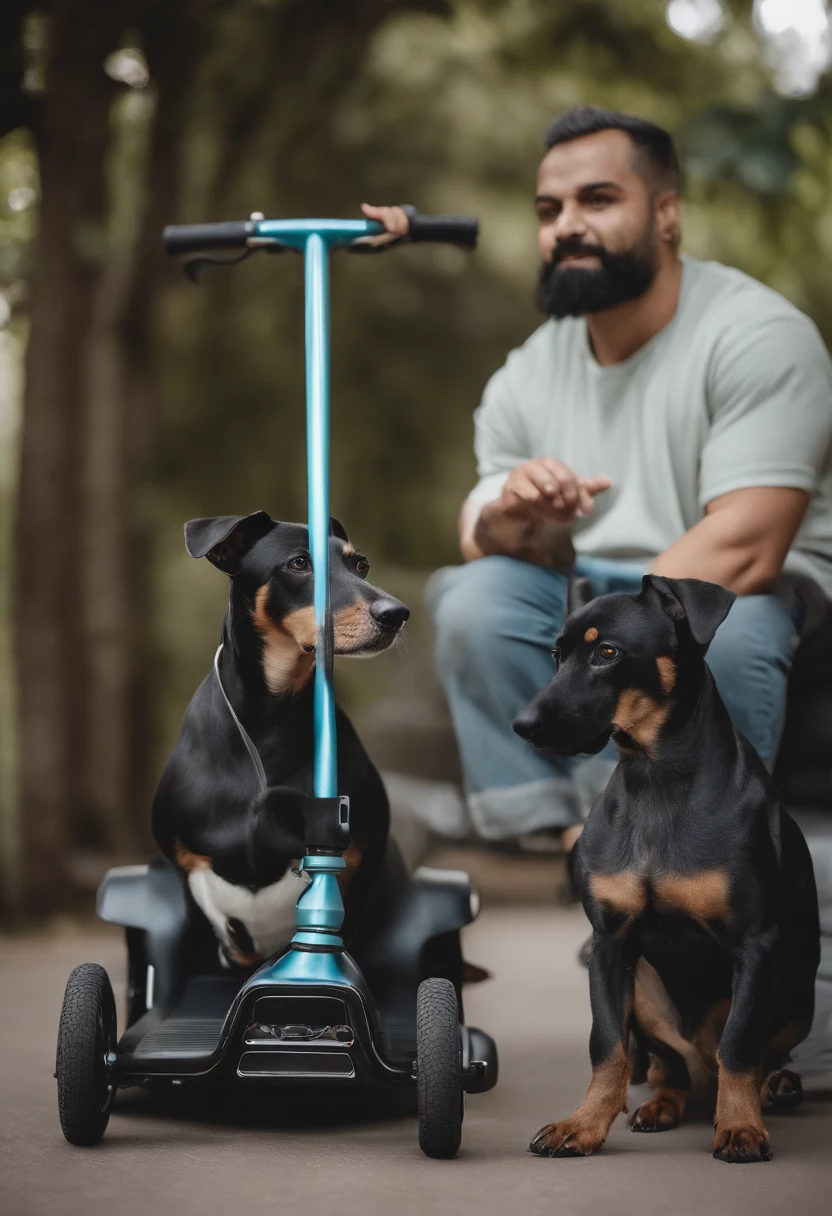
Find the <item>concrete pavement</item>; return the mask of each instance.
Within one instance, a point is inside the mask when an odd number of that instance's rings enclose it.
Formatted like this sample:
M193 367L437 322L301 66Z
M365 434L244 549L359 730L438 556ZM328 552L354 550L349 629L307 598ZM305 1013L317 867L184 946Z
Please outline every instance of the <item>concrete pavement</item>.
M414 1116L385 1110L291 1109L274 1093L248 1110L179 1104L178 1114L138 1091L120 1094L103 1143L94 1149L77 1149L64 1142L58 1121L53 1072L57 1018L67 973L78 961L99 961L109 969L118 995L123 987L124 955L119 934L105 929L59 936L0 939L0 1212L5 1216L212 1216L221 1214L408 1216L412 1213L595 1216L608 1212L621 1216L723 1216L748 1210L760 1216L799 1207L802 1216L829 1212L832 1189L832 1078L825 1093L815 1080L802 1108L767 1119L775 1154L773 1162L740 1168L712 1160L708 1109L700 1109L685 1127L657 1135L632 1135L621 1115L601 1153L589 1159L542 1160L525 1153L529 1137L543 1123L569 1114L582 1096L589 1077L587 976L573 960L587 928L581 911L538 907L488 909L465 936L466 956L494 971L494 979L467 992L467 1017L496 1035L501 1055L501 1080L495 1092L468 1099L461 1155L451 1162L430 1161L419 1153ZM645 1091L631 1091L631 1110Z

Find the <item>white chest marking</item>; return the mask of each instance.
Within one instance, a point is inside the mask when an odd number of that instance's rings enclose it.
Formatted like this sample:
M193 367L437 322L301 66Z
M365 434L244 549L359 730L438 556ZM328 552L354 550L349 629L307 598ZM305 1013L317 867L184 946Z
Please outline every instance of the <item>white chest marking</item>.
M307 885L306 880L295 876L290 868L280 880L255 892L228 882L207 867L191 870L187 881L195 901L211 923L220 941L226 945L233 945L228 930L228 920L232 918L244 923L259 956L266 958L284 948L288 943L295 929L295 907L299 896Z

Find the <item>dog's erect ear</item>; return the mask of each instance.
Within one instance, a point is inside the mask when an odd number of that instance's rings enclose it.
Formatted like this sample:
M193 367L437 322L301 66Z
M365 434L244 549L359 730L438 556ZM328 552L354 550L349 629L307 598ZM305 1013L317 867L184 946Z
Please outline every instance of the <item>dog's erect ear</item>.
M333 535L345 542L350 541L345 528L337 518L330 516L330 535Z
M196 558L205 557L219 569L230 576L238 574L242 558L255 542L272 529L274 522L265 511L257 511L246 516L228 516L190 520L185 525L185 546L189 555Z
M642 594L657 597L664 611L675 621L686 620L693 641L705 652L720 625L725 619L736 598L736 594L717 584L694 579L673 579L652 575L644 575L642 581Z
M567 616L589 604L595 597L588 578L580 576L571 576L567 582L566 612Z

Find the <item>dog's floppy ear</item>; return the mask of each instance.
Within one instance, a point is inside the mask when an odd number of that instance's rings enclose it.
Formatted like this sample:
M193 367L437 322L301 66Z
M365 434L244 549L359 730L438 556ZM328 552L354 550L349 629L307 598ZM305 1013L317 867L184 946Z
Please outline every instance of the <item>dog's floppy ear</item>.
M350 541L345 528L337 518L330 516L330 535L333 535L345 542Z
M720 625L725 619L736 598L736 594L717 584L694 579L673 579L652 575L644 575L642 581L642 594L656 597L664 611L675 621L686 621L693 641L705 652Z
M265 511L257 511L246 516L227 516L190 520L185 525L185 546L189 555L196 558L205 557L219 569L231 576L239 573L241 560L254 543L274 527L274 522Z

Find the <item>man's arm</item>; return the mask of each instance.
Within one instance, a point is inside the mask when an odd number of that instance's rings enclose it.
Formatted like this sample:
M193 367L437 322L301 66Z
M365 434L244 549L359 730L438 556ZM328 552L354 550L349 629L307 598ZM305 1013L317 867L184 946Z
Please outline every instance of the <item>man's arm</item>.
M709 387L710 431L701 455L699 496L705 516L654 561L651 572L671 577L691 577L717 582L744 596L765 592L772 587L798 531L832 445L832 365L817 331L808 319L782 306L762 319L749 309L735 309L722 331L711 360Z
M808 506L810 495L803 490L780 487L757 487L732 491L714 499L705 507L705 516L659 556L649 569L651 573L673 578L694 578L719 584L743 596L768 592L776 580Z

